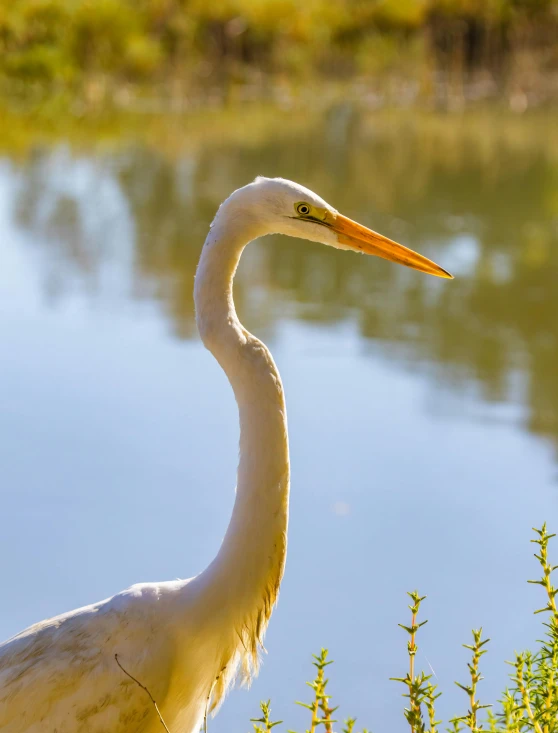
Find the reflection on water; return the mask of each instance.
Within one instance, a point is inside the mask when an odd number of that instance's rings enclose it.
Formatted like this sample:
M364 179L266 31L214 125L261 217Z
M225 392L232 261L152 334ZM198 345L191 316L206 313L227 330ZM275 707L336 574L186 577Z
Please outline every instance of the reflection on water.
M116 151L94 155L77 154L63 145L36 151L26 160L10 167L3 184L12 190L18 226L29 234L34 256L40 265L44 297L54 304L79 289L97 300L119 296L160 301L177 335L187 339L194 333L192 283L201 243L218 204L229 192L259 174L284 174L314 188L341 211L436 259L458 277L450 286L377 261L367 261L284 238L272 245L263 241L247 252L235 287L239 312L254 329L271 329L283 318L329 322L347 320L357 324L361 337L393 359L431 373L458 393L473 393L487 401L523 405L526 429L558 440L558 318L558 161L527 120L521 141L471 132L465 127L446 137L418 124L378 124L342 107L326 115L320 129L297 130L297 137L252 141L230 143L215 141L174 157L144 145L123 143Z

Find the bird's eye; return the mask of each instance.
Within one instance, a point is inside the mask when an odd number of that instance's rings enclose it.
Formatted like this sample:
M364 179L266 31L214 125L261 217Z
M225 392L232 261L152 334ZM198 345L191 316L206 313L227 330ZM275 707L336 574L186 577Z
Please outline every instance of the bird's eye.
M297 213L304 216L309 214L310 212L310 206L306 203L302 202L304 203L300 203L296 204L296 209Z

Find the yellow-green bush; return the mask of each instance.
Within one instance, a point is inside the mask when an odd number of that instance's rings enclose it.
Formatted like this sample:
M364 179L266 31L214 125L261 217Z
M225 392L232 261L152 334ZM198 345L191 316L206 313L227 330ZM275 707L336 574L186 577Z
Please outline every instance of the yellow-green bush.
M307 0L303 3L292 0L129 0L0 0L0 79L70 88L73 92L86 88L92 76L115 84L175 80L208 84L230 78L251 79L254 71L268 75L280 74L294 81L312 74L341 78L356 74L384 74L392 71L420 76L434 71L464 75L481 67L502 78L529 53L533 54L531 65L543 71L558 69L558 0L336 0Z

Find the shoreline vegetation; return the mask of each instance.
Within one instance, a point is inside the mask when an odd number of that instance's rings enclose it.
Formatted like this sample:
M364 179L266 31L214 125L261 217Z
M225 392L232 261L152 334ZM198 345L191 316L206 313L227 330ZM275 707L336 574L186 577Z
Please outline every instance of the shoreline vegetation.
M424 106L443 110L459 110L470 104L494 98L517 114L558 99L558 0L338 0L308 0L303 4L292 0L225 0L214 3L180 0L0 0L0 97L2 104L20 111L57 102L79 115L106 105L141 112L179 111L259 100L287 107L341 94L368 108Z
M535 538L530 540L538 547L534 555L540 567L541 577L526 582L543 587L544 606L535 610L534 614L542 614L541 639L537 640L535 650L516 651L514 659L506 663L510 665L509 683L496 705L486 703L479 695L479 683L483 680L481 659L489 650L490 639L485 637L482 628L472 630L472 642L463 646L470 654L464 682L455 681L456 686L464 693L464 711L445 722L437 719L437 701L442 695L432 670L427 674L416 669L417 635L428 620L419 620L421 605L427 596L421 597L417 591L409 592L411 617L408 624L398 624L407 636L408 670L404 677L391 679L403 685L405 704L403 714L411 733L432 733L469 731L473 733L555 733L558 729L558 607L556 601L558 590L552 583L552 574L558 567L551 564L548 554L549 541L557 536L549 533L545 524L540 529L534 527ZM326 649L322 649L320 655L312 657L317 677L307 684L313 692L314 699L309 703L296 702L310 712L310 725L305 733L333 733L334 727L344 733L353 733L357 730L355 718L346 718L338 713L340 706L332 706L332 697L327 688L326 667L332 663ZM262 717L251 720L255 733L269 733L283 721L271 721L270 700L261 702ZM361 733L370 733L365 727Z

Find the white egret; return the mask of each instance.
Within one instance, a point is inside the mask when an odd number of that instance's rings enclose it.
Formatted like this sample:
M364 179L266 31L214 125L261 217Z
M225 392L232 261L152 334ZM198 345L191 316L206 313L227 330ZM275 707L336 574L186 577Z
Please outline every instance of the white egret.
M280 233L348 250L375 255L433 275L450 278L450 274L426 258L346 218L311 191L288 180L260 178L235 192L220 206L203 247L195 281L196 318L201 338L224 370L232 386L239 409L240 447L236 497L230 523L217 556L201 574L190 580L138 584L108 599L41 622L0 645L0 731L6 733L152 733L163 729L149 695L128 674L146 687L157 702L166 724L173 733L197 733L208 708L216 708L234 678L248 679L257 670L259 649L279 590L286 556L289 490L289 459L286 412L281 379L268 348L241 325L234 309L232 282L243 249L250 240L272 233Z

